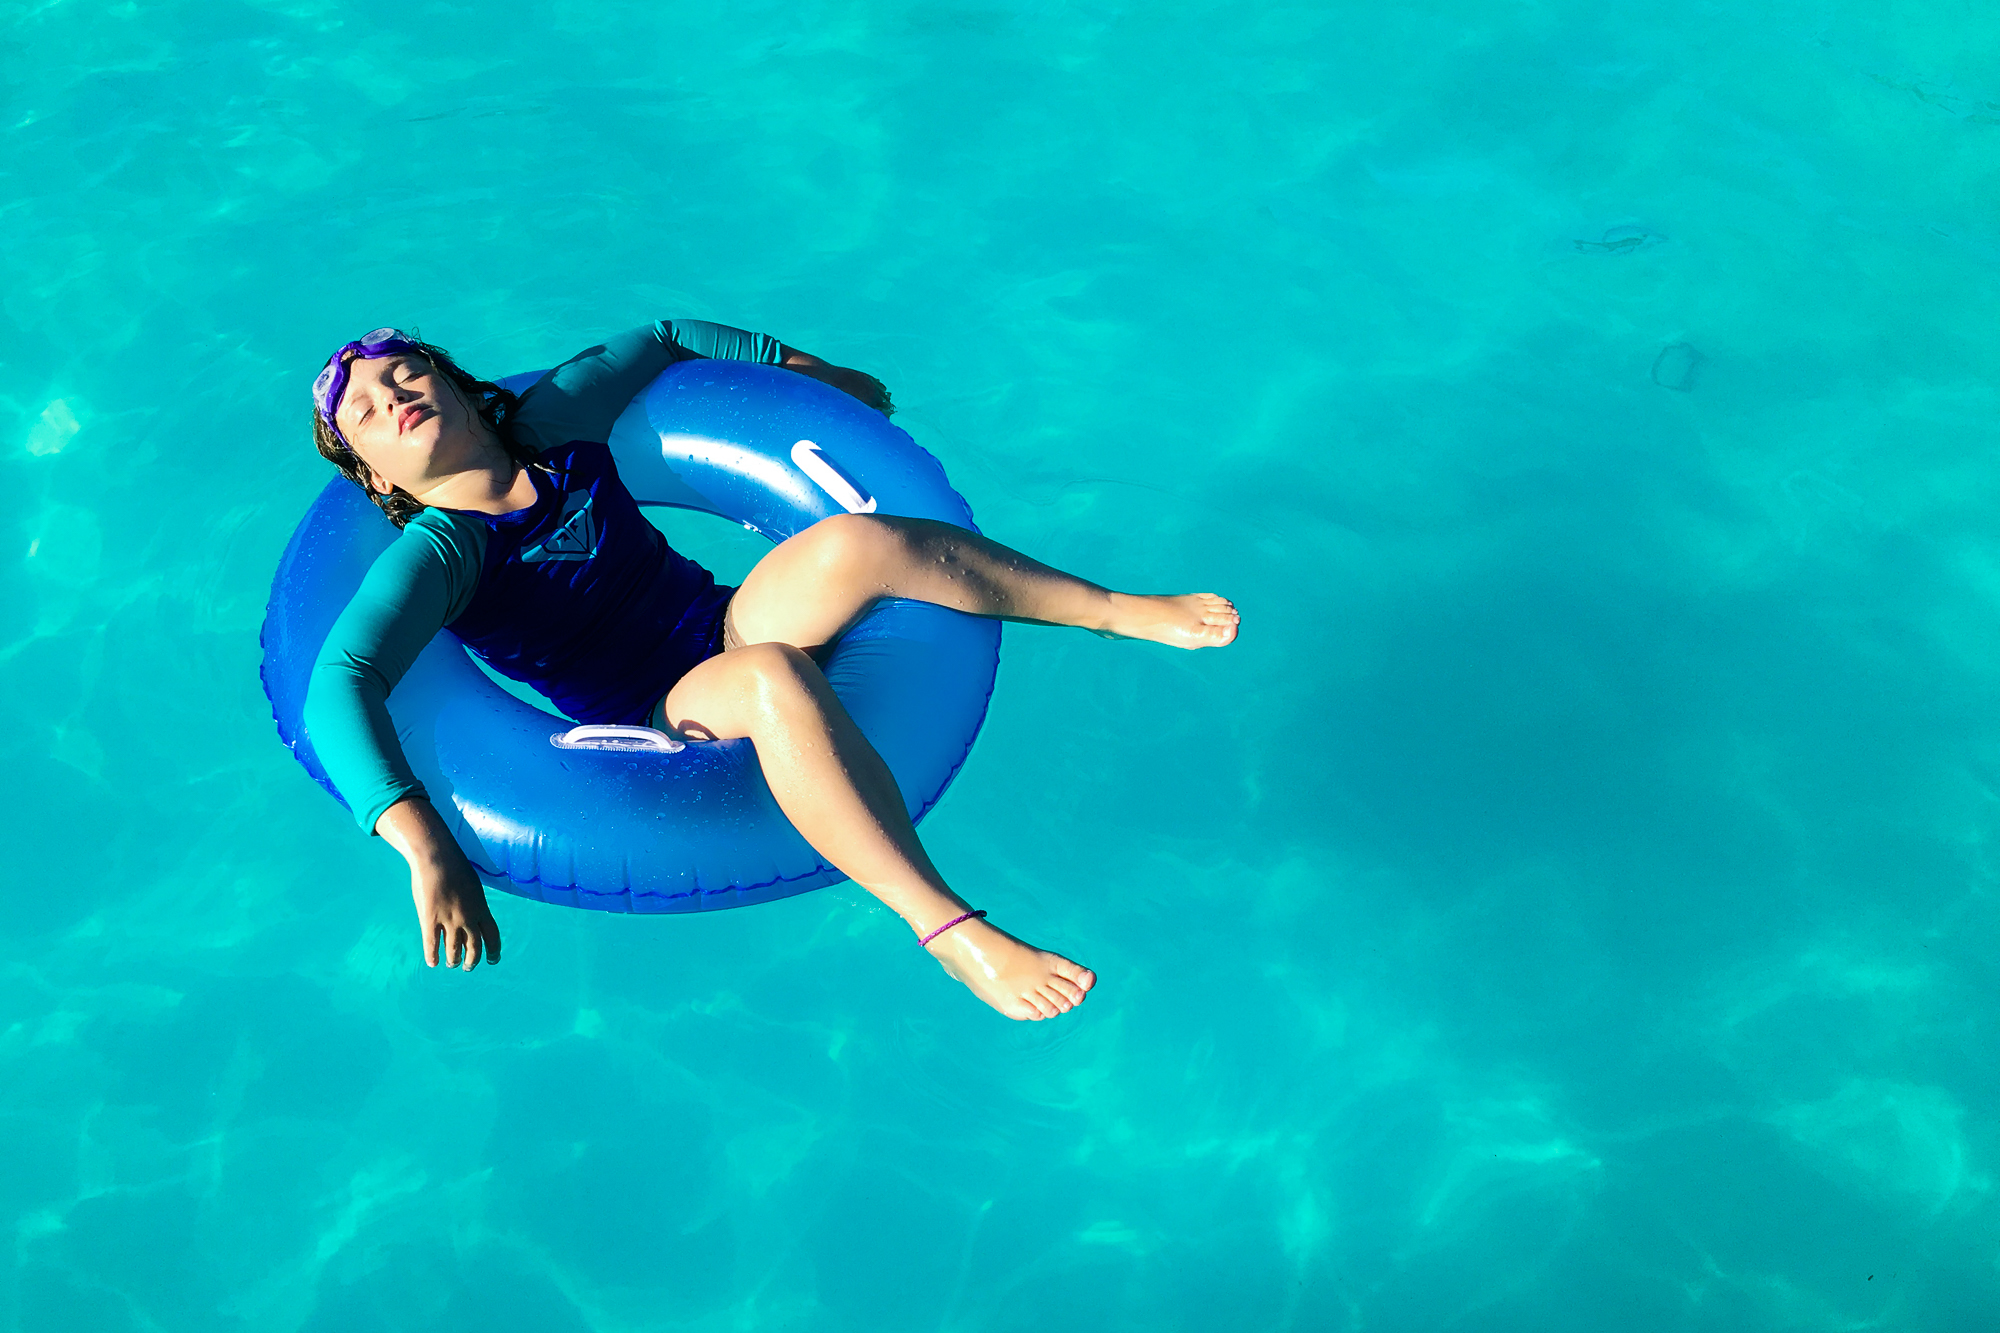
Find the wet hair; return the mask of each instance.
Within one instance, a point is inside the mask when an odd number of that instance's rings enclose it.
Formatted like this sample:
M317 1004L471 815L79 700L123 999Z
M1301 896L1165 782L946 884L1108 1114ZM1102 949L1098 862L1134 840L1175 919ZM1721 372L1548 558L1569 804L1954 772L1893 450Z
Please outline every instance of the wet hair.
M412 348L397 355L421 355L488 427L492 428L509 457L522 466L539 465L536 453L516 439L509 423L520 402L516 394L493 383L478 379L458 366L444 349L416 340ZM399 486L384 494L371 485L371 472L363 460L333 429L315 408L312 417L314 441L319 453L366 493L396 527L401 528L426 506Z

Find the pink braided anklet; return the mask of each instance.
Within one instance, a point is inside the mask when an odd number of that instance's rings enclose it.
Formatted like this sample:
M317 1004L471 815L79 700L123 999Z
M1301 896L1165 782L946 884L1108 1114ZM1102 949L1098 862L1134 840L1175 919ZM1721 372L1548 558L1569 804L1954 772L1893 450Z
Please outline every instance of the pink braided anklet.
M920 939L920 947L926 947L931 941L957 925L974 918L986 918L987 912L983 910L975 910L964 913L934 930Z

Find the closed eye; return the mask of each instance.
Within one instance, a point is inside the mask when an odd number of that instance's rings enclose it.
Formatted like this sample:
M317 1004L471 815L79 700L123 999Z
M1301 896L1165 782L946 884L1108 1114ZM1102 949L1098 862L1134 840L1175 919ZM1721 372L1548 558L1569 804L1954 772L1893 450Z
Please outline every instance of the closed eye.
M406 357L397 361L389 370L391 381L398 386L407 385L425 377L430 371L429 367L415 358ZM359 401L364 404L356 413L353 419L357 426L369 419L375 412L374 404L365 398L358 396L348 401Z

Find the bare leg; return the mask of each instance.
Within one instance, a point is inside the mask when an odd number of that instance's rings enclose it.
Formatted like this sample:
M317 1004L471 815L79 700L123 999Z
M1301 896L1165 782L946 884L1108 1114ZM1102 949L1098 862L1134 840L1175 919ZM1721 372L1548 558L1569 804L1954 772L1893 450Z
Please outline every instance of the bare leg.
M842 514L822 521L774 549L755 567L730 603L730 650L694 668L665 698L668 723L695 737L753 738L768 783L787 817L821 854L903 917L917 934L926 934L968 910L935 869L917 838L891 774L846 713L806 651L828 644L881 597L907 597L990 617L1085 628L1107 636L1145 639L1187 648L1223 646L1235 640L1239 618L1232 604L1216 595L1147 596L1117 593L1063 573L963 529L931 520ZM1075 1006L1095 983L1094 973L1059 955L1034 948L981 919L954 926L928 947L949 972L995 1008L1015 1018L1046 1018Z
M1161 596L1116 593L1059 571L978 535L942 522L874 515L840 515L824 520L778 546L758 563L732 601L730 615L736 643L783 642L810 649L829 642L881 597L923 600L978 615L1052 625L1084 627L1109 637L1137 638L1189 648L1226 646L1235 638L1240 618L1230 601L1210 593Z
M944 883L917 838L892 775L834 695L816 664L799 647L767 641L725 652L692 669L667 695L664 706L669 724L695 739L752 738L768 784L786 816L817 851L899 914L920 937L965 912L968 906ZM1067 959L1032 947L977 918L950 929L927 947L947 970L993 1007L1015 1019L1044 1019L1073 1008L1095 983L1095 974Z

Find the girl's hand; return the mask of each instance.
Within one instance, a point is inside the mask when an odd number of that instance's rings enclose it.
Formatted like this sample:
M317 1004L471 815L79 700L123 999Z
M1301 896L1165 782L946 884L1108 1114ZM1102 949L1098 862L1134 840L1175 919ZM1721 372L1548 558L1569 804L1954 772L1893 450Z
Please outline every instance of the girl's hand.
M472 970L481 959L496 965L500 962L501 943L497 925L486 904L483 885L428 800L408 796L391 807L378 821L376 831L402 854L410 866L412 894L423 940L427 965L435 967L442 957L448 966Z
M894 407L888 391L881 381L864 372L827 363L815 357L786 348L783 366L837 388L885 415L893 415Z
M872 375L853 369L834 366L825 366L814 369L805 369L804 372L854 397L869 407L886 415L893 415L894 406L886 386Z
M441 957L447 966L471 971L481 959L497 966L501 947L497 925L488 908L482 884L454 843L451 849L456 864L412 865L411 877L412 893L423 941L427 966L437 967Z

